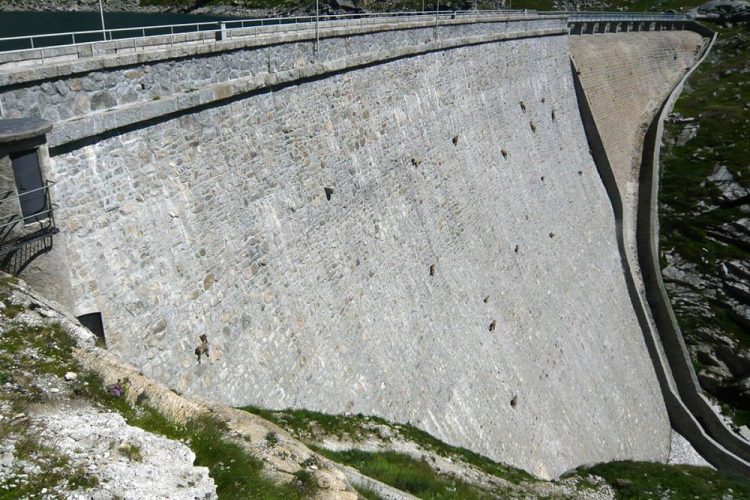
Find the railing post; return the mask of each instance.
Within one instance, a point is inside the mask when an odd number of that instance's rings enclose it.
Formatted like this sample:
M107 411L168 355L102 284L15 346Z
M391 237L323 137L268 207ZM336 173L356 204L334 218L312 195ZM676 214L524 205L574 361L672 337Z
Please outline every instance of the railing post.
M316 55L319 51L319 0L316 0L316 9L315 32L315 40L314 51Z

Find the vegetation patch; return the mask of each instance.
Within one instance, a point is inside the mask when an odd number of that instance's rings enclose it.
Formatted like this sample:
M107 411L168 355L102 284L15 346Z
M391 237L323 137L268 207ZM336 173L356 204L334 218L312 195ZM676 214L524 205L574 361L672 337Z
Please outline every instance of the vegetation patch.
M358 450L351 450L339 452L334 452L316 447L316 451L334 461L354 467L364 474L396 488L422 498L439 499L487 499L496 497L489 492L449 476L437 474L427 462L416 460L409 456L393 452L370 453Z
M73 357L75 342L58 323L45 326L29 326L13 320L12 327L0 332L0 368L3 379L14 384L14 389L0 392L0 405L4 405L3 413L11 413L19 416L0 425L0 440L14 442L15 457L30 465L31 472L20 471L0 482L0 499L39 497L43 490L62 485L69 489L90 489L98 485L96 476L79 467L70 464L68 458L40 445L29 429L28 413L32 404L44 402L47 396L33 383L39 376L52 375L63 378L68 371L79 375L68 382L73 388L71 397L89 402L122 415L129 424L186 444L196 455L195 465L207 467L221 499L272 498L298 499L311 497L318 487L311 475L304 471L297 474L294 481L286 484L278 484L264 475L262 462L251 455L240 446L226 438L226 429L223 424L208 416L193 420L186 425L176 425L141 400L133 406L126 399L127 383L123 382L118 391L107 388L98 375L83 372L82 367ZM130 443L120 447L117 451L132 461L143 460L140 448ZM24 309L22 305L14 304L0 285L7 311L11 307L21 313Z
M333 415L305 410L291 410L273 411L249 406L242 409L275 423L293 434L299 439L313 446L324 436L331 436L356 443L363 441L374 435L379 439L386 441L396 439L413 442L425 450L455 461L458 460L474 466L486 473L506 480L516 484L539 481L524 471L497 462L467 449L451 446L410 425L392 423L376 416L352 415Z
M648 462L619 461L601 464L588 468L579 468L575 474L593 474L602 478L615 489L617 498L638 499L663 498L709 500L721 498L728 494L730 498L750 498L750 481L733 477L706 467L682 465L670 465Z
M317 486L313 481L303 475L294 482L285 484L278 484L264 475L262 462L248 453L238 444L232 442L225 437L227 429L225 424L207 416L196 419L185 425L174 424L144 402L131 406L126 400L125 394L118 396L107 390L100 378L93 374L87 374L82 378L87 397L122 415L129 424L186 444L196 455L195 465L207 467L216 485L219 497L223 499L268 498L278 498L299 499L306 498L316 490Z

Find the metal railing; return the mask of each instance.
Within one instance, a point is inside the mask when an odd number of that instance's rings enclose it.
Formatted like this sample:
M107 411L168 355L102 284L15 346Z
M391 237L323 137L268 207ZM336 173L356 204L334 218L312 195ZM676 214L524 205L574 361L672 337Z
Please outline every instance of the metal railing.
M0 218L3 223L0 226L0 258L36 241L54 235L59 231L56 226L53 212L56 207L51 203L49 189L53 182L48 180L43 186L17 194L12 190L6 192L0 198L0 211L8 203L12 203L11 213ZM36 192L43 192L44 201L42 209L26 216L18 213L19 207L24 198ZM24 230L14 231L19 225L23 226ZM34 223L39 223L38 226L26 227Z
M688 14L656 13L644 12L640 13L626 12L570 12L565 14L567 14L571 23L576 22L605 22L610 21L631 22L657 22L684 21L692 19Z
M126 40L160 36L170 36L194 33L229 33L233 30L255 29L256 33L271 28L270 32L274 33L313 30L316 24L331 25L333 21L344 21L345 26L357 26L382 23L424 21L455 18L459 16L503 16L518 17L534 11L516 10L477 10L475 11L433 11L411 12L361 13L313 16L309 15L289 17L243 19L166 25L160 25L42 34L0 38L0 52L11 52L56 47L62 47L118 40Z

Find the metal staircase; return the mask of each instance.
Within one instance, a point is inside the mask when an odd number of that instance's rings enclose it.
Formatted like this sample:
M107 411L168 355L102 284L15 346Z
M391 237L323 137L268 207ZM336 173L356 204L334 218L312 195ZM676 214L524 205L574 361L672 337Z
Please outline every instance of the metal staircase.
M12 275L18 275L36 258L52 249L53 241L53 236L59 232L54 219L54 206L50 201L49 188L52 182L48 180L43 187L32 190L26 191L18 195L12 189L0 196L0 213L14 213L4 216L0 216L0 269ZM23 199L32 195L38 197L41 192L45 201L43 209L32 214L23 216L18 213L18 207Z

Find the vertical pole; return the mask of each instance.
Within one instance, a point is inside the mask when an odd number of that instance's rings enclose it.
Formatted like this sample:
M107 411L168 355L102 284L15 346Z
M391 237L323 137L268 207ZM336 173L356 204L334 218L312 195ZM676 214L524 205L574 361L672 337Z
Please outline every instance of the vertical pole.
M436 4L436 13L434 31L433 29L434 33L433 37L435 41L438 39L438 32L439 12L439 0L437 0Z
M106 36L106 30L104 17L103 10L102 0L99 0L100 14L101 22L101 26L103 35L103 39L106 41L107 37Z
M315 31L315 37L316 37L314 49L315 48L316 54L319 50L319 0L316 0L316 10Z

